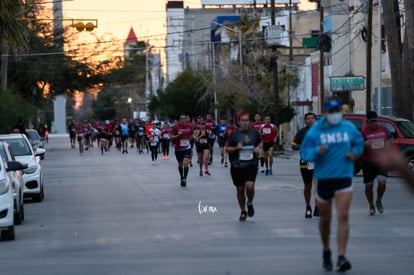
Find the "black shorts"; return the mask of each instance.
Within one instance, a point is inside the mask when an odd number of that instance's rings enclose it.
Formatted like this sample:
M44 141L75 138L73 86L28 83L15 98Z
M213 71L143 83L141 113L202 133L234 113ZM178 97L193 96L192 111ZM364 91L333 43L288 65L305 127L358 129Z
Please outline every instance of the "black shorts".
M196 149L197 153L201 153L205 150L209 150L210 149L210 145L208 144L202 144L196 143Z
M208 145L209 143L211 150L214 146L215 138L208 138Z
M219 148L223 148L225 144L226 138L223 136L217 136L217 140L219 147Z
M317 197L318 201L325 202L331 201L333 198L336 192L348 192L352 191L352 178L343 178L341 179L334 179L318 180L317 187Z
M300 168L301 175L304 183L305 185L312 184L313 178L313 170L310 170L306 168Z
M175 155L178 162L183 162L184 158L186 158L190 159L191 157L191 149L187 149L185 150L175 151Z
M241 168L242 167L239 168L231 167L230 170L231 175L234 186L239 187L245 186L245 182L250 181L255 182L257 174L257 169L258 171L257 165L249 165L249 166Z
M362 167L363 173L363 182L366 183L370 183L374 181L376 177L380 175L381 176L387 177L387 171L381 169L381 167L376 164L371 162L363 161Z
M128 135L121 135L121 141L123 142L127 140L128 140Z
M263 145L263 151L265 152L269 151L270 148L274 146L274 142L272 141L270 142L264 142Z

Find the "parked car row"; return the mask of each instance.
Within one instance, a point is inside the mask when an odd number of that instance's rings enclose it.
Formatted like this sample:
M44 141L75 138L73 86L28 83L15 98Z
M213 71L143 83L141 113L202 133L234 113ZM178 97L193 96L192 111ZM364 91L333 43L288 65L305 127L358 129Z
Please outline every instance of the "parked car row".
M42 172L40 160L44 155L46 150L37 146L36 150L26 135L22 134L10 134L6 135L0 135L0 226L1 238L4 240L14 240L15 236L14 225L21 224L25 217L24 212L24 198L31 198L33 202L41 202L44 197L44 192Z

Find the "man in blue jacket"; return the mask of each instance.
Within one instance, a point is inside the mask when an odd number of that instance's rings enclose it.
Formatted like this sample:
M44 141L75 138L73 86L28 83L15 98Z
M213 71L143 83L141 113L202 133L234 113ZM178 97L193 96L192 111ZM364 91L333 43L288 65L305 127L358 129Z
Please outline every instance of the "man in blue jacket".
M324 108L326 112L325 116L315 123L313 127L307 133L301 145L300 152L302 159L307 162L313 161L315 165L314 170L314 178L318 181L317 188L316 197L320 211L320 220L319 227L323 248L323 267L327 270L332 270L332 263L330 245L330 228L332 217L332 201L335 200L338 219L337 241L338 251L337 271L342 272L351 269L351 263L345 256L349 233L349 211L352 195L352 180L354 168L353 161L359 157L363 152L364 144L363 137L354 125L348 121L342 120L342 106L339 100L333 98L328 100L324 104Z

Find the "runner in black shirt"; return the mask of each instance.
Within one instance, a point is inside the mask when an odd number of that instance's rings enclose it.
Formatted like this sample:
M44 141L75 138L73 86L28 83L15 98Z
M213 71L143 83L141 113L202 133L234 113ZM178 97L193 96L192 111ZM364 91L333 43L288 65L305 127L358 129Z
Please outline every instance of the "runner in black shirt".
M240 128L236 131L232 132L229 137L226 144L225 151L229 153L229 158L231 165L230 171L233 182L237 189L237 197L241 212L239 219L239 221L246 221L247 215L252 218L254 215L253 201L254 195L254 186L257 173L258 155L262 147L262 143L260 135L258 131L249 127L249 114L244 113L239 116L239 122ZM246 213L246 195L247 197L247 207L248 211Z

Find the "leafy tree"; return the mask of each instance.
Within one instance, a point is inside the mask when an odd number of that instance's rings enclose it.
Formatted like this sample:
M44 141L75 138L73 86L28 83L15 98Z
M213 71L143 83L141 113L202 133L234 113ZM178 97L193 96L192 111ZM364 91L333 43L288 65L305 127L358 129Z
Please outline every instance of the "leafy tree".
M1 71L0 75L1 85L4 92L7 88L8 57L9 52L15 55L18 53L25 53L28 47L28 35L27 22L19 20L25 13L26 8L31 7L29 6L35 7L33 1L11 0L3 0L0 4L0 33Z
M117 113L116 113L117 91L116 89L113 89L109 87L104 87L99 93L96 100L93 102L92 107L94 111L94 117L95 117L100 120L113 119L116 117Z
M158 91L158 97L153 97L149 107L152 112L158 113L162 116L171 117L169 118L176 117L181 113L185 113L192 117L209 112L211 112L213 97L211 93L208 89L208 82L205 77L198 73L188 70L183 72L163 91Z
M126 59L124 64L118 64L118 67L111 69L107 74L102 77L102 82L104 86L98 95L92 106L94 111L94 116L102 120L105 119L114 118L129 117L131 114L131 105L127 103L127 99L131 98L132 102L138 102L145 98L146 70L146 56L142 53L137 53Z
M36 111L34 107L10 90L6 92L0 89L0 133L10 133L13 129L17 122L19 118L24 118L25 126L28 127L30 122L26 118L36 118ZM34 121L31 122L34 123Z

